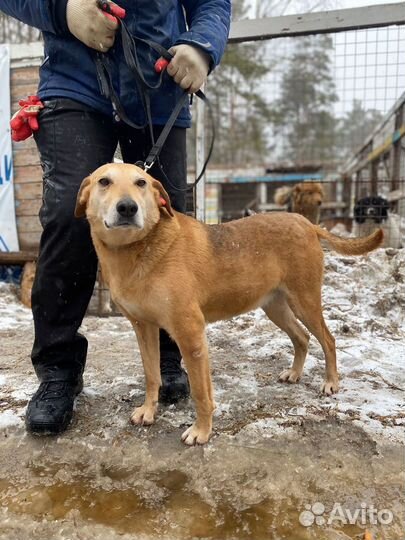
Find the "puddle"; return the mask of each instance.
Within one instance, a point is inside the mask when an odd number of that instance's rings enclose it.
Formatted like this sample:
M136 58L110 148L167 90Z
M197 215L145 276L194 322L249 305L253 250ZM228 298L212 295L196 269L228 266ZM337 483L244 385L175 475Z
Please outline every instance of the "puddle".
M52 521L72 518L72 511L80 513L80 518L89 524L99 524L113 528L118 534L144 535L151 538L168 538L185 539L196 538L230 540L246 539L299 540L321 539L326 540L325 531L315 527L307 530L299 524L299 513L302 509L300 504L292 500L274 501L266 500L240 511L235 510L231 505L220 504L214 507L207 504L196 494L186 489L187 476L179 471L171 471L156 479L157 489L163 489L164 494L152 503L144 498L138 489L108 489L93 485L94 479L84 479L69 483L55 482L50 485L40 484L29 486L0 481L0 506L7 507L9 512L19 515L23 514L39 521ZM350 538L360 538L361 529L350 526L350 531L345 529Z

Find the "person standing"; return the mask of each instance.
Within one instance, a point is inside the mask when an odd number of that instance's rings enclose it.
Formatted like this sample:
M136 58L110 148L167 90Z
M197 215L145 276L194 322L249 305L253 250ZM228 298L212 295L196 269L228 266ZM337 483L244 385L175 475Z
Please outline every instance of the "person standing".
M145 160L152 144L142 99L131 72L125 61L122 45L116 36L120 21L103 13L95 0L0 0L0 9L7 14L42 31L44 42L44 60L41 66L38 96L44 105L38 116L39 130L34 134L43 170L43 203L40 210L40 220L43 228L32 298L35 338L31 357L40 385L27 406L26 428L36 434L56 434L64 431L72 420L74 400L83 387L83 374L87 353L87 339L78 331L93 291L97 269L97 260L86 220L74 218L76 195L83 179L102 164L112 161L119 143L124 161L132 163ZM119 0L119 7L125 9L125 23L130 33L138 37L155 41L170 51L173 56L160 87L150 92L151 112L154 136L158 136L184 90L193 93L201 87L210 71L218 65L225 49L230 25L231 0ZM190 108L187 103L182 109L167 139L160 156L161 167L154 165L149 172L162 182L171 197L173 207L180 212L185 212L186 160L186 130L191 124ZM160 347L162 384L159 397L161 402L173 403L189 394L188 376L182 368L179 349L165 332L160 331ZM140 129L128 126L114 112L111 102L102 95L95 65L95 54L107 54L110 60L112 84L127 115ZM138 58L145 79L152 84L158 80L153 66L156 60L147 46L140 44L138 48Z

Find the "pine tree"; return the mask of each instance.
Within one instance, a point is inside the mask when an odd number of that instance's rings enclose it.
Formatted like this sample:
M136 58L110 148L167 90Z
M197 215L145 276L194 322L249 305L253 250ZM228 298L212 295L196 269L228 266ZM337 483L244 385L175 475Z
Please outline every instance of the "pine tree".
M282 140L281 151L281 157L295 164L299 164L330 161L336 158L335 140L336 134L336 121L333 114L333 105L338 99L335 90L335 86L330 67L331 63L330 54L332 47L332 39L326 35L319 36L308 36L294 40L294 49L289 61L288 66L282 78L280 98L275 102L272 117L275 139Z
M360 100L354 100L352 110L346 114L339 124L338 129L337 144L341 157L345 158L352 155L353 151L364 143L366 139L373 131L377 125L383 118L382 113L374 109L364 109Z
M252 163L260 165L265 158L267 145L266 130L270 117L270 111L264 95L260 90L260 83L265 77L271 67L266 60L264 47L256 43L241 43L228 45L220 66L210 77L207 88L207 92L214 106L216 121L217 137L213 159L213 163L237 166L243 166ZM244 0L233 1L233 20L243 19L248 9Z

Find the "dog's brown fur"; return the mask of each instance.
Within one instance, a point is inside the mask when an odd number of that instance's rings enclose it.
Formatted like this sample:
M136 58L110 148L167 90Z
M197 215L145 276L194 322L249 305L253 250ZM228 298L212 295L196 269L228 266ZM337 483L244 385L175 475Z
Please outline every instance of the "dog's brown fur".
M285 186L277 189L274 195L274 202L281 206L289 204L291 211L302 215L308 219L311 223L318 224L320 216L320 208L325 195L321 184L316 182L303 182L291 187Z
M363 254L379 246L382 240L381 230L364 239L342 239L312 224L300 215L284 213L256 215L218 226L208 226L172 210L168 196L161 184L136 166L125 164L109 164L100 168L83 181L77 200L76 213L78 217L87 215L94 244L114 301L131 322L137 335L146 376L146 396L144 405L135 409L131 421L136 424L152 424L155 418L160 383L159 354L159 327L167 330L179 346L188 371L192 393L197 409L196 422L181 436L186 444L206 443L211 435L214 403L205 327L206 323L228 318L261 307L272 321L290 336L295 352L293 366L280 374L280 381L297 382L301 376L308 346L309 335L300 324L299 319L322 345L326 360L326 379L321 390L328 395L338 390L335 342L323 319L321 301L321 290L323 275L323 253L319 241L322 237L337 251L344 254ZM129 198L136 202L138 226L117 226L117 202ZM144 179L147 185L138 185Z
M28 261L24 266L21 283L20 290L20 300L26 307L31 308L31 299L32 289L35 277L36 269L36 263L33 261Z

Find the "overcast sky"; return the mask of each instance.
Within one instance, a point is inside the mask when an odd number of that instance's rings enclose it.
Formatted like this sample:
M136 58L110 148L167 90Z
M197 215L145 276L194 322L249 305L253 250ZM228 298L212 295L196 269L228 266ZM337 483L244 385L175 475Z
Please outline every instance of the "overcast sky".
M380 4L382 4L399 3L404 0L338 0L338 4L339 3L341 8L359 7Z
M377 4L397 4L401 3L405 4L404 0L335 0L335 2L325 2L323 7L321 2L314 0L311 5L317 5L316 11L321 11L325 9L324 5L334 5L333 9L342 9L354 7L374 6ZM306 8L309 2L305 2L305 8L303 8L304 3L299 0L293 0L290 5L285 14L304 13L308 10ZM260 0L256 0L251 3L254 7Z
M358 31L344 32L331 35L334 45L331 69L334 79L339 100L335 105L335 112L339 117L352 109L354 99L361 101L365 109L375 109L385 114L395 102L405 89L405 26L392 26L387 28L373 29ZM303 13L308 12L309 7L316 6L314 11L322 11L326 9L342 9L397 3L402 0L291 0L285 0L273 3L275 11L278 7L286 14ZM279 96L281 79L287 64L280 61L280 70L272 69L264 84L267 88L267 92L274 100ZM284 47L290 48L293 41L281 39L269 44L269 60L276 57L285 55ZM256 7L260 6L261 0L257 0Z

